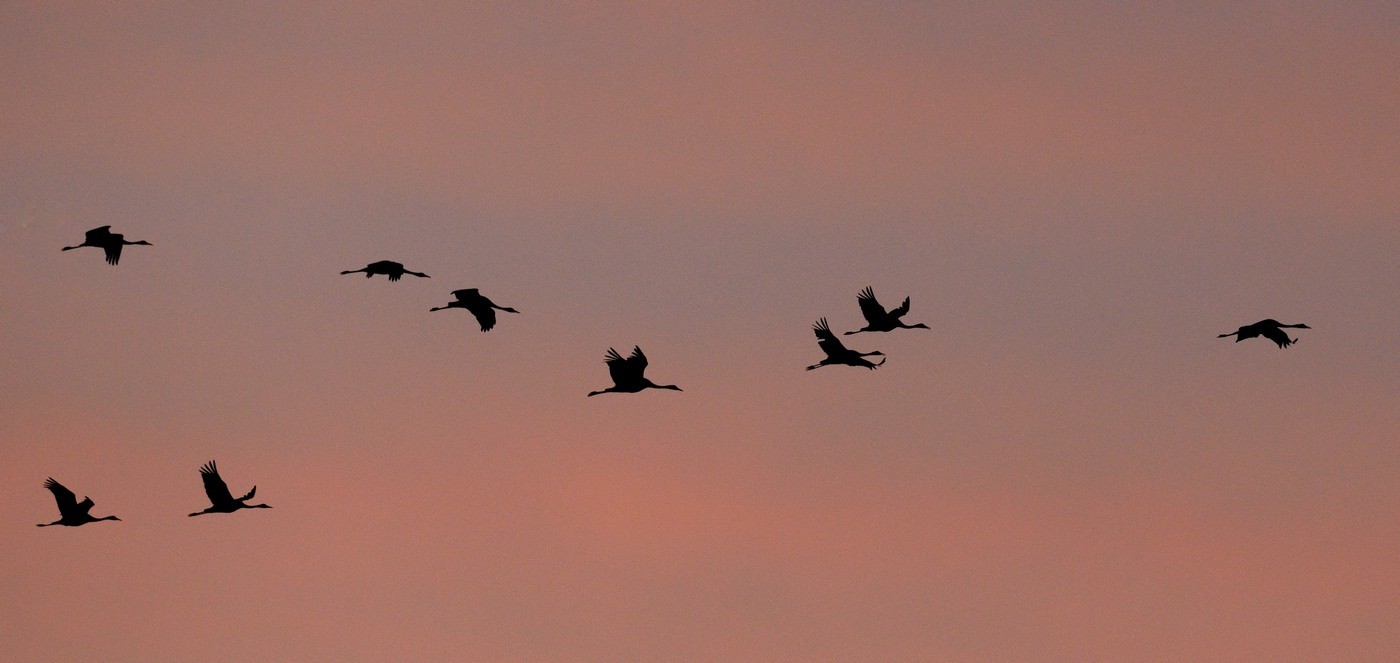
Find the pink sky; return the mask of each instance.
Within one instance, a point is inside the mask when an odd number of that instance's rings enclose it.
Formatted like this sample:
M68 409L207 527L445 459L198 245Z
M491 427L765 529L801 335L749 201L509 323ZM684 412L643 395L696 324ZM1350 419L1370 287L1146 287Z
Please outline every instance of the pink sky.
M1400 658L1400 314L1399 10L1383 3L1241 8L1146 3L949 9L925 5L512 3L500 7L10 3L0 8L0 322L0 660L1388 661ZM809 326L823 315L840 331L861 326L854 295L868 284L890 306L911 295L910 320L934 329L851 336L851 346L889 354L881 370L801 369L821 358ZM603 351L639 345L652 358L648 376L686 391L584 397L608 384ZM214 458L235 493L252 486L275 509L187 519L205 505L197 467ZM32 527L56 519L48 475L124 520L72 529ZM467 286L523 311L482 335L463 311L427 312ZM1214 337L1264 317L1311 324L1292 349ZM115 269L93 249L58 252L105 224L156 246L129 248ZM394 283L337 274L383 258L433 275Z

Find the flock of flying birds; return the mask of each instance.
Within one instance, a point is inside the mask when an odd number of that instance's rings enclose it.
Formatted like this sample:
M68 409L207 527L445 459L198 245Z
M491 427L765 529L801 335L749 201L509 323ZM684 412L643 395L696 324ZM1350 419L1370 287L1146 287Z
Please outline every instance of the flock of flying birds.
M636 393L648 388L681 391L677 385L658 385L643 376L649 360L638 346L626 358L610 347L604 357L614 386L588 393L589 397L605 393ZM824 316L814 324L813 329L819 347L827 356L805 369L810 371L824 366L843 365L876 369L886 362L881 351L863 352L848 349L830 329ZM910 309L910 298L906 297L900 306L888 310L877 301L872 288L866 287L856 299L867 324L864 328L843 333L849 335L865 332L888 332L897 329L931 329L923 323L907 324L901 319ZM190 516L214 513L229 513L246 508L272 508L265 504L247 504L256 492L256 485L241 498L234 498L212 460L200 467L200 475L211 506ZM49 477L43 485L53 493L62 518L38 527L55 525L74 526L106 520L120 520L117 516L94 517L89 513L94 504L88 496L78 503L75 493ZM515 308L499 306L472 288L452 291L455 300L429 310L436 311L451 308L463 308L475 317L484 333L496 325L496 311L519 313ZM63 252L86 246L104 249L107 264L118 265L124 245L152 245L146 241L129 241L121 234L111 232L109 225L87 231L82 244L62 248ZM1236 336L1236 342L1261 336L1275 342L1281 350L1298 341L1288 336L1284 328L1311 329L1307 324L1283 324L1268 318L1217 337ZM399 281L405 274L430 279L427 274L408 270L400 263L383 259L359 269L342 271L341 275L363 272L367 279L377 274L386 276L389 281ZM879 363L873 363L865 357L881 356Z

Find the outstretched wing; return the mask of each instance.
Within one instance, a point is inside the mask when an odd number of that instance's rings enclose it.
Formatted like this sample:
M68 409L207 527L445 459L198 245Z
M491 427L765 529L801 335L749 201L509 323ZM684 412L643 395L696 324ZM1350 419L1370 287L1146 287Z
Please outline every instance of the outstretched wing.
M871 287L867 287L858 294L858 303L863 315L870 324L877 324L884 320L886 316L886 311L876 298Z
M623 384L628 379L629 373L627 360L620 355L615 349L610 347L605 356L605 362L608 367L613 382L617 385Z
M85 241L89 244L99 245L107 239L111 235L110 230L110 225L107 225L87 231L85 234Z
M1265 326L1258 329L1259 334L1279 345L1280 349L1287 347L1295 342L1293 339L1289 338L1286 332L1282 329L1276 326Z
M889 311L888 315L892 318L899 318L906 314L910 309L910 305L911 301L909 297L906 297L900 306Z
M200 472L206 493L214 506L234 501L227 486L218 473L215 461L211 460L200 468Z
M835 356L846 351L845 347L831 331L826 318L821 318L813 325L813 330L818 342L820 348L829 356Z
M66 517L78 515L85 512L93 506L90 500L84 500L88 504L86 509L80 508L74 493L50 477L43 485L54 495L60 514Z
M480 324L481 331L486 332L491 330L496 325L496 315L493 309L488 305L484 305L481 303L474 303L468 306L468 309Z
M249 492L237 501L245 501L252 498L257 490L255 485Z
M105 254L106 262L111 265L117 265L121 256L123 245L120 241L105 244L103 247Z
M648 360L642 351L639 346L634 346L634 350L627 360L628 364L633 370L635 375L640 377L648 366Z

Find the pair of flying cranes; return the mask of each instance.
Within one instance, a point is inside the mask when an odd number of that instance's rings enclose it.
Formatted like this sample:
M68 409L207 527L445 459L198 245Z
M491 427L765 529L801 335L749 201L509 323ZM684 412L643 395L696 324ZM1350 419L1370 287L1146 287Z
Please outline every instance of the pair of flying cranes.
M589 397L605 393L635 393L649 388L682 391L677 385L658 385L643 376L649 360L638 346L626 358L610 347L605 358L614 386L588 393ZM884 353L879 351L863 352L848 349L830 329L824 316L814 324L813 330L820 348L827 356L817 363L806 367L809 371L823 366L844 365L875 369L885 363ZM843 333L849 335L865 332L887 332L896 329L930 329L925 323L907 324L901 319L910 309L910 298L906 297L899 307L887 310L877 301L872 288L867 287L858 294L857 302L868 324L860 329ZM250 505L245 502L253 497L256 487L242 498L234 499L218 473L215 463L211 461L201 468L201 477L212 505L204 511L188 514L194 516L209 513L227 513L246 508L272 508L264 504ZM105 520L120 520L116 516L92 517L89 512L94 504L89 497L78 503L72 492L50 477L44 484L54 495L62 517L59 521L38 526L62 525L73 526ZM464 289L452 292L456 299L444 306L430 308L434 311L461 307L474 315L485 333L496 325L495 310L518 313L515 309L497 305L474 289ZM1298 341L1284 333L1283 328L1311 329L1307 324L1283 324L1271 319L1266 319L1217 337L1236 336L1236 342L1261 336L1275 342L1281 350ZM124 245L152 245L146 241L127 241L122 234L112 233L109 225L87 231L85 241L77 246L63 247L65 251L86 246L104 249L108 264L117 265ZM408 270L400 263L386 260L372 263L361 269L341 271L341 274L364 273L367 279L377 274L384 275L391 281L399 281L405 274L430 279L427 274ZM873 363L865 357L881 356L879 363Z
M203 485L211 505L202 511L187 514L191 517L213 513L230 513L240 509L263 508L273 508L265 504L250 504L246 503L255 495L256 485L241 498L234 498L226 484L219 474L215 461L211 460L199 469ZM46 481L44 485L54 496L61 516L60 520L36 526L43 527L58 525L74 527L93 522L109 520L121 521L117 516L93 517L90 512L94 504L90 497L85 496L82 502L78 502L73 492L50 477Z

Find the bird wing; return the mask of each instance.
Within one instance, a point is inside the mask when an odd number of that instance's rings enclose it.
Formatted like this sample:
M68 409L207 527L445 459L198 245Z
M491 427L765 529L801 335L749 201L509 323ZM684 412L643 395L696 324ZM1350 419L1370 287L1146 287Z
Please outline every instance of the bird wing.
M1276 326L1264 326L1257 329L1258 333L1282 347L1286 347L1294 343L1293 339L1289 338L1286 332Z
M44 485L54 496L60 513L65 517L71 514L75 515L84 511L79 512L79 507L74 493L50 477L46 481ZM90 500L89 501L89 508L91 507Z
M252 498L257 490L255 485L249 492L237 501L245 501Z
M215 461L211 460L200 468L200 472L206 493L213 505L218 505L234 501L227 486L218 473Z
M640 377L649 364L648 360L639 346L634 346L634 350L627 360L629 366L635 371L635 375Z
M85 241L89 244L100 244L104 241L111 235L109 225L89 230L85 234Z
M900 306L889 311L888 315L893 318L899 318L906 314L910 309L910 305L911 301L909 297L906 297Z
M876 298L871 287L867 287L858 294L858 303L863 315L870 324L877 324L885 319L886 315L886 311Z
M473 297L477 293L477 289L461 289L450 292L457 300L465 302Z
M368 265L368 269L385 271L390 270L399 270L403 269L403 265L393 261L384 260L380 261L377 261Z
M605 356L605 363L608 367L611 376L613 381L616 385L622 385L629 377L628 362L615 349L610 347Z
M829 356L835 356L846 351L845 347L831 331L828 325L826 318L822 318L813 325L813 330L818 342L820 348Z
M106 262L111 265L117 265L119 261L123 246L119 241L115 243L109 243L104 245L103 248L105 252Z
M467 304L468 311L472 313L479 323L482 331L485 332L491 330L496 325L496 316L494 311L489 305L479 301L474 301Z

